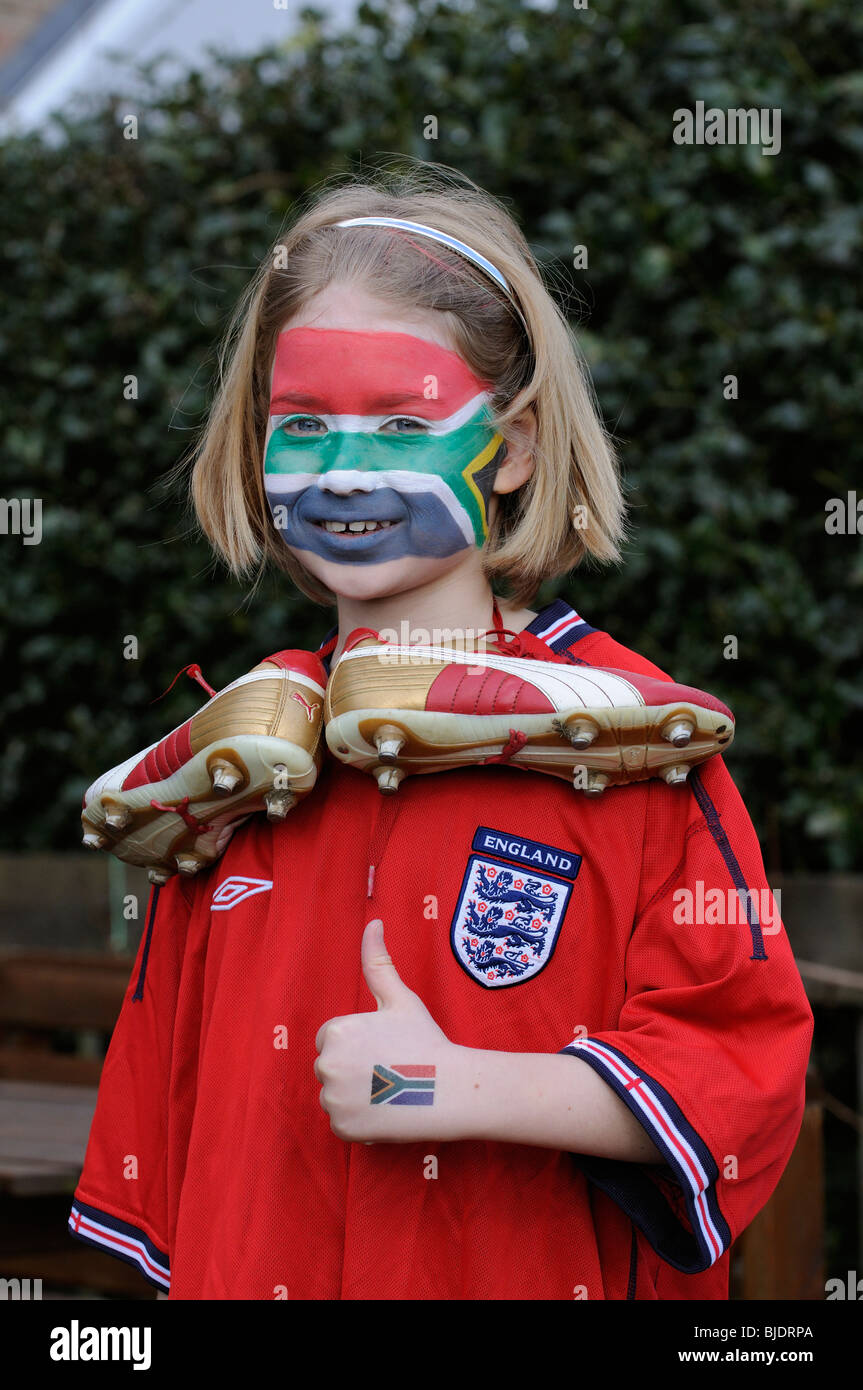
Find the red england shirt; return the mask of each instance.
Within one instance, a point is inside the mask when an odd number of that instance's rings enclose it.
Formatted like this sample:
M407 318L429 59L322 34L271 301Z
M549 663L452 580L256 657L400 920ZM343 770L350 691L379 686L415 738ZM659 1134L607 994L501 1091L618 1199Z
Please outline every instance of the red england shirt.
M589 799L554 777L494 764L406 778L395 796L381 797L373 778L327 756L315 790L278 826L258 815L237 830L220 862L191 881L175 878L152 894L137 959L105 1062L87 1153L69 1223L77 1237L138 1266L149 1281L178 1299L425 1300L726 1299L730 1245L769 1198L792 1151L801 1122L812 1016L782 923L760 918L754 890L767 890L758 840L731 777L719 756L694 771L683 789L653 780ZM401 976L453 1043L508 1052L562 1052L595 1069L628 1105L666 1160L663 1165L639 1164L498 1141L356 1145L333 1136L313 1071L316 1032L327 1019L376 1007L359 968L362 931L373 915L384 921L387 948ZM513 889L547 903L543 949L495 966L495 948L471 932L481 900ZM585 623L559 598L529 625L554 653L568 650L579 662L664 676L656 667ZM697 902L716 889L747 902L735 919L682 921L680 889Z

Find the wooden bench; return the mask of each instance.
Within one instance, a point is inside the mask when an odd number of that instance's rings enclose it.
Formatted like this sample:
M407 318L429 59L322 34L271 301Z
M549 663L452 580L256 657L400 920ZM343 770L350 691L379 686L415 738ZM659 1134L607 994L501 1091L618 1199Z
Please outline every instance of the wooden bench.
M731 1248L730 1298L748 1300L824 1301L825 1295L824 1246L824 1185L823 1108L819 1098L820 1084L813 1068L807 1076L807 1098L800 1132L795 1148L771 1198Z
M74 1189L81 1172L106 1047L118 1015L134 962L133 957L60 951L7 951L0 953L0 1277L40 1278L45 1286L89 1288L107 1294L147 1299L156 1292L131 1266L76 1241L66 1229Z

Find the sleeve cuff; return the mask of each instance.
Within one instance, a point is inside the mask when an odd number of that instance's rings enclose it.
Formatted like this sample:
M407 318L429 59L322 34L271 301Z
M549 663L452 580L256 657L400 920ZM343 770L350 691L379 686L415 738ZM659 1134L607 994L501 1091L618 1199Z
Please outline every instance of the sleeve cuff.
M684 1273L700 1273L714 1264L731 1244L731 1232L719 1209L716 1188L719 1172L710 1150L667 1091L616 1047L604 1040L586 1036L560 1050L591 1065L618 1094L645 1129L665 1159L682 1196L688 1225L670 1197L654 1179L669 1175L666 1168L574 1153L573 1157L586 1176L628 1214L662 1260Z
M170 1288L169 1256L157 1247L143 1230L96 1207L76 1200L71 1209L68 1225L72 1235L90 1246L108 1252L138 1269L150 1283L163 1292Z

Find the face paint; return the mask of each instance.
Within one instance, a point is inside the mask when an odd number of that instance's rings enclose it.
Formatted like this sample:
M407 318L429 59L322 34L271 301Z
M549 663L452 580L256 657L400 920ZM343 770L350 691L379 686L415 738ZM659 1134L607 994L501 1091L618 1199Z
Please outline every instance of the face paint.
M469 546L481 546L488 534L487 505L507 446L491 422L491 384L478 379L455 352L418 337L399 333L294 328L278 336L264 462L265 488L276 526L288 544L340 563L377 563L406 555L446 557ZM372 532L349 531L350 522L385 523ZM344 523L345 530L326 530L326 523Z

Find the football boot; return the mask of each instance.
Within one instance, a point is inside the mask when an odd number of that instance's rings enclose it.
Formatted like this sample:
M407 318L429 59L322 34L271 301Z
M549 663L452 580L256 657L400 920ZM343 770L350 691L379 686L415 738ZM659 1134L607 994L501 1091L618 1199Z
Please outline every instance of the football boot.
M523 631L507 642L497 633L497 650L428 645L409 646L383 641L373 629L361 628L351 633L327 685L324 714L327 746L338 759L374 775L382 793L394 793L405 776L481 764L500 763L565 779L592 797L611 787L660 777L671 785L683 785L691 768L727 748L734 736L734 715L721 701L701 690L629 671L592 667L554 653L534 635Z
M175 872L190 876L220 857L237 825L259 810L277 822L314 787L323 754L322 717L327 675L317 655L303 650L286 650L274 654L217 693L207 686L196 667L185 668L213 695L195 714L163 739L100 776L85 792L82 811L83 843L92 848L105 849L131 864L148 867L151 882L164 883Z

